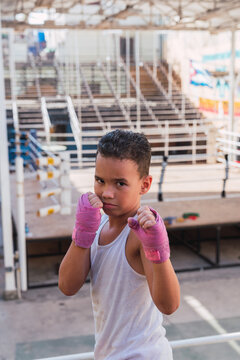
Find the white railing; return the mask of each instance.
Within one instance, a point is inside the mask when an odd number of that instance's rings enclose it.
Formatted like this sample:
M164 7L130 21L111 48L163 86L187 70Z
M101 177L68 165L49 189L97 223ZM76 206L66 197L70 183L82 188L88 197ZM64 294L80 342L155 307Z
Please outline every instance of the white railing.
M233 333L223 334L210 336L193 338L181 340L171 341L170 343L173 349L176 349L189 347L203 345L208 345L212 344L228 342L234 340L239 340L240 338L240 332L237 332Z
M196 346L203 345L208 345L212 344L228 342L234 340L240 340L240 332L234 332L236 333L232 333L210 336L202 337L186 339L182 340L170 341L170 344L173 350L176 349ZM36 360L94 360L94 353L92 352L86 352L88 353L83 353L68 355L38 359Z
M153 76L153 73L150 68L146 63L144 63L144 67L154 83L155 83L159 90L164 96L167 101L171 106L174 111L183 125L186 127L188 127L188 125L185 121L185 105L184 108L184 113L183 110L183 104L182 107L182 111L181 113L172 101L168 93L167 93L162 85L158 79Z
M238 167L240 168L240 133L227 131L225 130L219 130L219 137L217 137L216 142L216 147L218 156L217 161L221 162L225 162L225 155L227 154L229 157L229 165L233 166Z
M174 98L172 96L173 85L178 92L181 100L181 109L182 117L185 117L186 111L186 98L183 92L183 91L174 79L172 75L172 66L173 65L169 64L169 73L160 61L159 63L158 61L159 67L160 69L167 79L169 86L169 87L171 90L172 91L168 91L168 96L172 99ZM172 101L173 105L174 104L173 100Z
M31 53L29 53L29 57L31 66L35 75L35 82L37 93L38 99L41 99L41 91L39 79L39 75L37 67L35 61L34 55Z
M73 105L72 100L70 96L66 96L67 105L70 121L70 123L72 131L76 144L76 145L78 152L78 159L80 165L82 161L82 153L81 134L81 129L79 121Z
M58 93L64 95L66 91L65 90L65 86L63 78L64 78L64 75L63 75L61 66L57 59L55 57L54 61L54 65L56 69L57 73L58 83L60 87L60 90L58 87Z
M89 99L95 111L97 117L99 121L99 122L103 129L106 129L106 127L103 120L98 108L97 104L95 102L93 97L92 92L89 85L87 80L82 69L81 65L79 63L79 70L80 74L85 86Z
M167 79L169 84L170 83L171 83L171 87L175 86L177 89L181 91L180 87L178 85L175 81L172 75L172 65L169 64L170 67L171 65L171 76L167 71L163 64L159 61L158 64L160 69Z
M45 131L46 135L46 141L49 142L50 140L50 130L52 126L51 127L51 122L48 111L46 103L46 101L45 97L41 97L41 109L42 115L44 126Z
M135 90L137 95L137 93L139 93L140 99L147 111L151 118L153 122L157 127L161 127L161 124L155 115L141 91L140 86L138 89L136 83L133 78L131 74L127 68L125 63L122 59L121 63L128 79ZM141 124L140 125L141 127Z
M40 184L43 188L43 191L39 193L37 197L41 199L45 197L45 195L52 201L53 205L57 205L59 211L63 214L68 214L71 212L71 208L69 206L71 195L70 191L69 174L70 166L69 155L66 151L62 151L58 152L54 150L54 154L49 148L51 148L53 144L51 142L50 146L46 145L42 145L37 139L30 134L28 134L28 139L29 155L34 166L34 170L36 173L36 177ZM43 216L51 214L57 211L51 211L48 214L47 211L39 209L38 214L39 216ZM48 194L48 189L47 182L48 180L51 187ZM60 195L60 201L56 199L55 195ZM60 192L56 191L58 189L60 189Z
M69 163L67 154L61 153L60 157L56 156L48 150L44 149L42 145L37 141L35 137L28 133L28 140L29 156L31 160L34 173L43 188L37 195L39 199L48 198L55 204L44 208L40 207L37 214L40 216L46 216L59 211L63 214L71 214L71 192L69 176ZM20 274L21 280L19 286L23 292L27 290L27 262L25 220L24 177L25 179L24 173L23 160L20 155L21 150L19 145L19 151L16 160L17 207L17 221L18 245L20 268ZM46 188L46 180L52 183L54 185L50 188ZM20 133L16 131L16 141L18 144L20 137ZM55 195L59 195L60 200L55 199ZM49 170L45 170L47 166Z
M180 120L181 118L180 113L178 109L177 109L175 105L171 100L171 98L164 88L159 80L155 77L148 64L146 63L143 64L143 65L146 70L148 74L151 78L158 88L159 91L162 92L162 93L167 101L168 102L169 102L175 112L179 117Z
M76 147L76 143L75 139L73 140L68 140L69 138L73 138L73 134L71 133L51 133L49 134L50 138L50 143L49 143L52 147L56 146L56 152L58 152L58 147L60 151L63 151L69 154L70 158L69 160L71 165L72 164L76 162L79 163L79 158L72 158L71 155L79 155L79 150L67 150L66 147L68 146L75 145ZM43 143L44 141L46 136L45 132L38 131L38 138L39 140L43 139ZM64 138L67 140L60 140L59 142L58 138Z
M119 97L116 93L113 86L111 81L102 63L101 64L101 69L105 78L112 93L123 115L130 129L134 128L133 127L132 122L131 124L131 119L123 104L119 99Z
M156 152L161 153L169 157L168 162L185 162L185 161L194 163L199 160L206 160L210 156L216 155L214 154L207 154L208 148L208 142L207 127L202 124L201 120L198 119L186 121L189 127L188 130L184 127L178 126L180 121L161 121L162 126L161 129L157 128L149 128L149 121L142 121L140 131L149 137L149 141L152 147L152 165L162 161L162 155L156 155ZM103 129L95 130L96 127L99 127L99 123L81 123L82 139L82 145L94 145L94 148L81 150L82 158L82 165L94 166L95 159L93 156L96 152L97 145L99 140L107 131ZM72 134L62 134L55 133L50 134L51 144L62 145L77 145L73 142L52 140L52 137L64 137L66 138ZM126 126L126 122L122 121L123 122L106 123L107 129L109 131L113 130L113 126L120 128ZM71 154L78 154L78 150L66 150ZM198 141L204 141L207 143L202 145L198 144ZM178 151L185 151L189 154L179 154ZM177 145L182 142L186 142L189 144L183 145ZM44 133L39 132L38 135L40 137L44 136ZM71 159L71 163L78 162L73 159ZM204 154L199 154L200 149ZM173 150L176 154L172 155ZM86 126L87 130L83 130ZM175 143L175 145L171 145L171 143ZM90 157L86 156L89 154Z
M19 123L18 110L16 101L13 101L12 104L12 106L13 120L15 132L16 130L18 133L19 129Z

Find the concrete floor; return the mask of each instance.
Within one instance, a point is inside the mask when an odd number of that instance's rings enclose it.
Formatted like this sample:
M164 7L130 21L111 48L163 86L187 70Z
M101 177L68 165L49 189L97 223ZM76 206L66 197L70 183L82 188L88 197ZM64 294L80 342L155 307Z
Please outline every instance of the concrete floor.
M5 301L0 297L0 360L31 360L46 357L92 351L94 344L94 330L90 296L89 295L89 284L86 283L79 293L73 297L65 297L56 286L31 289L24 293L21 300ZM240 331L240 267L178 273L181 289L181 306L172 316L164 316L164 322L169 340L173 340L218 334L225 331L230 332ZM228 343L222 344L203 346L174 350L174 360L216 360L235 360L240 359L240 342L235 342L234 346ZM60 257L46 258L41 258L41 266L39 260L31 258L29 268L32 282L47 280L57 280L56 264L60 261ZM190 265L203 262L191 253L185 252L180 245L172 249L172 259L175 266L185 261ZM3 259L0 259L0 292L4 289ZM207 316L201 314L194 303L196 299L207 312ZM230 244L234 251L240 257L240 242Z
M3 259L0 250L0 360L32 360L46 357L92 351L94 344L94 329L89 288L89 284L85 284L79 293L73 297L67 297L60 293L56 286L31 289L22 294L22 299L18 300L4 301L1 295L4 289L4 276ZM178 274L181 287L181 306L172 316L164 316L164 322L169 340L173 340L219 334L219 333L240 331L240 267L193 271ZM216 195L221 193L224 170L217 167L212 174L205 167L197 167L192 173L187 166L185 174L189 174L189 181L183 182L181 169L177 167L169 169L170 180L174 179L176 183L165 184L164 189L165 199L182 196ZM174 350L174 360L235 360L240 359L240 340L232 343L202 346ZM62 257L62 255L43 258L29 258L29 280L31 284L50 283L57 281L57 269ZM177 244L172 246L171 253L172 262L175 268L198 266L203 266L205 262L182 245ZM234 240L226 239L222 241L222 262L226 263L230 261L240 262L240 236ZM239 170L233 170L231 174L233 179L228 182L227 190L233 194L239 192L240 186ZM77 174L72 173L72 183L81 184L81 191L87 191L89 187L89 176L85 175L86 183ZM193 181L193 173L195 178L203 178L203 173L219 179L217 187L215 181L202 183L201 188L198 183ZM156 197L159 173L156 169L156 181L151 192L146 199ZM213 256L212 244L203 243L204 251Z

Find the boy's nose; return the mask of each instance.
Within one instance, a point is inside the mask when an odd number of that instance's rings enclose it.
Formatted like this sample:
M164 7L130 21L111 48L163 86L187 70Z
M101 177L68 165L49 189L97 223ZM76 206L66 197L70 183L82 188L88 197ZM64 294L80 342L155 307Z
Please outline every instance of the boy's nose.
M114 198L114 194L113 190L109 187L105 188L102 194L102 197L106 199L108 198L112 198L110 199Z

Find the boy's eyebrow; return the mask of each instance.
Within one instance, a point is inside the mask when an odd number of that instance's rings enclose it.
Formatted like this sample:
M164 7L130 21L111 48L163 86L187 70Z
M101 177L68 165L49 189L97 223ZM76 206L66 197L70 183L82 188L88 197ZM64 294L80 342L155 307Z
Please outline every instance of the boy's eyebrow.
M123 178L117 178L114 180L121 182L127 182L127 179Z
M95 180L103 180L103 178L99 177L101 176L95 175Z
M114 178L114 181L123 182L128 182L127 179L123 178ZM103 180L101 177L95 174L95 179L99 179Z

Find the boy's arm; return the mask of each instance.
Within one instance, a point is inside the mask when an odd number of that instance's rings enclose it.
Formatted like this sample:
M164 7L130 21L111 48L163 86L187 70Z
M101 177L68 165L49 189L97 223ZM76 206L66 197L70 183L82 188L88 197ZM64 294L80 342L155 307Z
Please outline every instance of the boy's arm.
M146 257L142 248L141 250L141 258L152 298L155 304L162 313L169 315L176 311L179 306L180 302L180 289L177 277L171 263L170 259L160 264L155 264L149 261Z
M88 247L87 249L79 247L75 245L73 240L68 250L61 263L59 270L59 279L58 284L59 288L65 295L70 296L75 295L84 284L90 269L90 250Z
M101 220L100 208L102 207L102 203L96 195L91 193L88 193L81 196L79 200L76 215L76 219L72 237L73 241L68 250L60 266L59 273L59 289L66 295L73 295L81 288L85 281L90 269L90 248L93 242Z
M142 206L138 211L138 220L131 218L128 221L129 225L141 243L140 250L141 258L145 273L148 282L151 295L155 304L159 309L162 312L166 314L171 314L178 308L180 300L180 290L179 283L169 258L170 254L169 243L166 228L159 214L154 210L146 206Z

